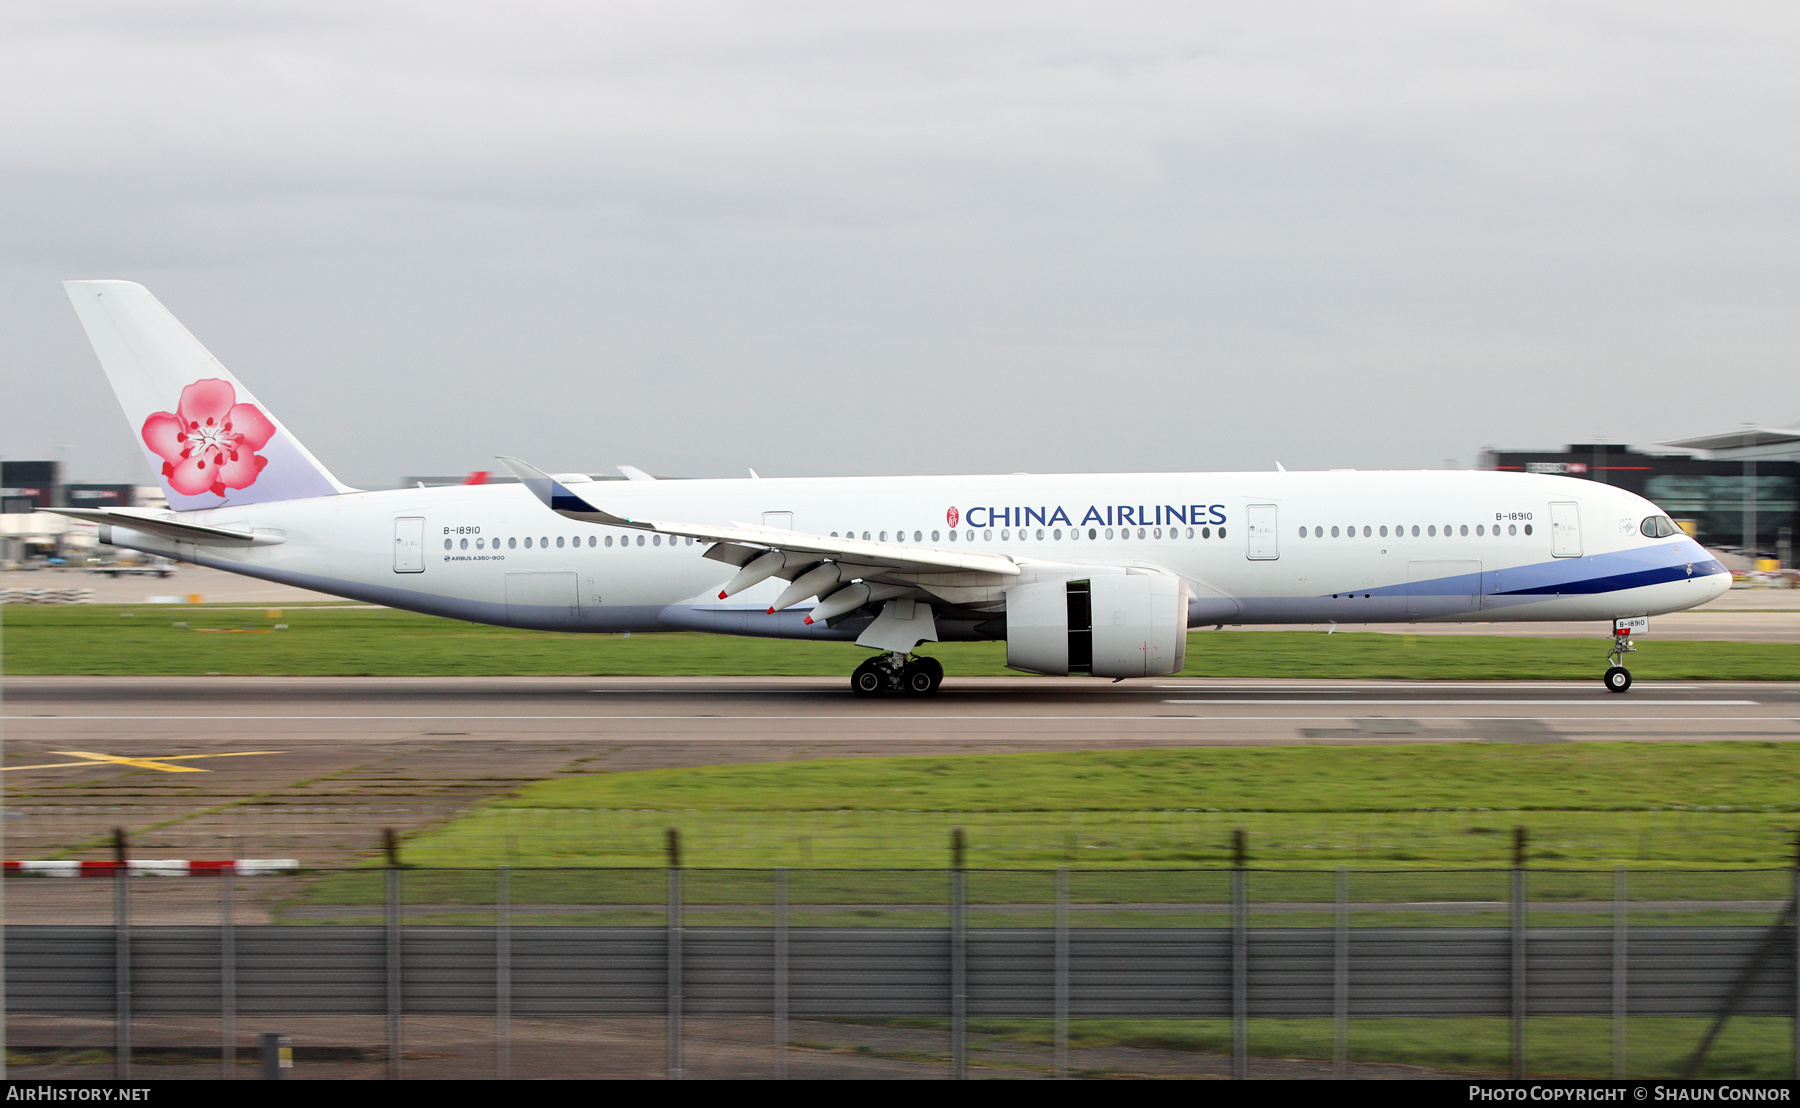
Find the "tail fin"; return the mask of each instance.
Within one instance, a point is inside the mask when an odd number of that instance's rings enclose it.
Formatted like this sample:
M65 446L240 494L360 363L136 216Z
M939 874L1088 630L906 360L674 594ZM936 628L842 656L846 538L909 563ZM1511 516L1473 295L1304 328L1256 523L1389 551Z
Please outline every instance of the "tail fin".
M190 510L331 495L352 490L339 482L144 287L129 281L65 281L65 289L172 508Z

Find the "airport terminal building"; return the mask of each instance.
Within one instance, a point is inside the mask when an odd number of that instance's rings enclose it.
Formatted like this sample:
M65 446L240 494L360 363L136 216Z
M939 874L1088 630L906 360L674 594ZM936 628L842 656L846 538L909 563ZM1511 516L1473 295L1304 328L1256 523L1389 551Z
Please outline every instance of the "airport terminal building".
M1709 547L1779 558L1783 567L1792 566L1791 540L1800 504L1800 428L1747 427L1737 431L1659 443L1668 453L1611 443L1573 444L1560 451L1484 450L1478 464L1484 469L1557 474L1614 484L1654 501Z

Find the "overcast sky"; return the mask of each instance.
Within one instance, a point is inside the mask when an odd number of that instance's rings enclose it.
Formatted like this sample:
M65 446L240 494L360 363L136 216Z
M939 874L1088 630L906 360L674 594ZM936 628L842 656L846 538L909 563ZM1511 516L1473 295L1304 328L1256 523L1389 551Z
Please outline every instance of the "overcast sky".
M0 7L0 455L65 458L74 480L150 478L58 282L115 276L145 283L345 481L383 488L406 474L466 472L510 452L552 470L602 470L620 461L679 476L935 472L1439 466L1488 446L1553 447L1598 436L1638 443L1800 418L1800 68L1800 8L1784 3L967 3L282 3L49 1Z

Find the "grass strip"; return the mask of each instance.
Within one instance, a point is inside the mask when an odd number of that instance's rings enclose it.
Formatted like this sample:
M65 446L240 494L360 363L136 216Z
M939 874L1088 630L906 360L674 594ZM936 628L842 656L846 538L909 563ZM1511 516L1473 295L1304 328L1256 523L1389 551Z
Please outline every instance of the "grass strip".
M1399 1018L1357 1018L1349 1021L1348 1056L1352 1063L1400 1064L1447 1072L1505 1076L1510 1067L1510 1028L1506 1019L1467 1017ZM1533 1076L1597 1078L1612 1076L1612 1023L1609 1017L1532 1016L1526 1021L1526 1070ZM1076 1051L1130 1046L1229 1055L1233 1046L1230 1020L1070 1020L1069 1041ZM1792 1077L1792 1020L1786 1017L1740 1017L1731 1021L1714 1045L1699 1077L1781 1079ZM1625 1023L1628 1078L1676 1077L1710 1022L1703 1018L1631 1016ZM1333 1025L1329 1019L1249 1019L1248 1048L1253 1056L1329 1060L1333 1057ZM972 1034L1047 1048L1053 1043L1050 1020L970 1019ZM1102 1068L1091 1076L1110 1075Z
M835 759L593 774L531 783L407 840L408 859L437 866L660 866L665 828L679 827L689 864L717 868L783 866L820 869L944 865L950 828L966 829L970 864L979 867L1173 868L1229 865L1232 829L1246 828L1254 866L1296 869L1506 867L1514 826L1527 827L1533 865L1572 869L1621 865L1652 868L1779 867L1789 865L1800 800L1790 786L1800 768L1800 745L1780 742L1499 744L1467 743L1352 747L1218 747Z

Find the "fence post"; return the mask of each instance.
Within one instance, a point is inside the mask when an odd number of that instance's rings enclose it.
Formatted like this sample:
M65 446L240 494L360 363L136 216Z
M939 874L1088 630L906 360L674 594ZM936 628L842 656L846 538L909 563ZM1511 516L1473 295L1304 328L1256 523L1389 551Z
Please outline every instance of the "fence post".
M1521 1080L1525 1075L1526 963L1526 901L1525 875L1527 832L1524 826L1516 826L1514 836L1511 881L1510 1018L1510 1033L1511 1077Z
M114 828L115 898L115 1077L125 1081L131 1077L132 1036L131 1018L132 998L128 845L123 828Z
M1627 1061L1628 933L1628 872L1625 866L1616 866L1614 873L1612 997L1613 1021L1612 1074L1615 1079L1625 1078Z
M1233 1048L1232 1075L1235 1080L1247 1080L1247 900L1246 877L1247 847L1245 830L1240 826L1233 831L1232 907L1232 941L1231 988Z
M671 826L666 833L667 863L667 1029L667 1076L669 1080L680 1080L684 1077L683 1054L682 906L683 890L679 830Z
M510 919L510 865L496 866L496 1062L497 1078L509 1081L511 1074L510 1018L511 1014L512 983Z
M289 1077L287 1071L292 1068L292 1051L290 1037L279 1032L263 1032L260 1037L260 1059L261 1077L265 1080L285 1080Z
M237 1050L236 1003L235 909L234 902L235 862L220 870L220 929L221 1079L234 1080Z
M389 863L385 870L385 934L387 1031L387 1078L398 1081L403 1075L403 1057L401 935L401 888L395 836L391 828L384 835Z
M1334 1024L1334 1076L1340 1080L1347 1080L1349 975L1348 869L1340 865L1336 870L1335 907L1333 1020Z
M1069 872L1067 866L1058 866L1055 875L1054 960L1054 1038L1055 1074L1058 1079L1067 1079L1069 1060L1070 953L1069 914Z
M774 874L774 977L773 987L774 1015L774 1043L776 1051L777 1078L784 1080L788 1077L789 1031L788 1027L789 1005L788 888L788 872L786 867L777 867Z
M966 1078L966 1012L967 1004L964 864L965 860L965 835L963 827L952 828L952 864L950 876L951 910L951 1033L952 1077L958 1080Z

